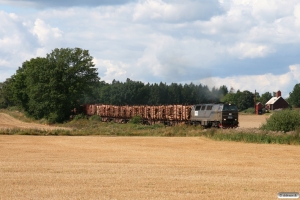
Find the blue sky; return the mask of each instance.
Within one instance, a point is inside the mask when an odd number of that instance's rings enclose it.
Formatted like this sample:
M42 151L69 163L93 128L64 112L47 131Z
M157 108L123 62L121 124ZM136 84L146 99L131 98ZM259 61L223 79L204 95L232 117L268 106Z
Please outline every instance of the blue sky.
M113 79L124 81L128 78L133 80L154 83L154 82L201 83L211 87L225 85L229 88L252 91L256 89L259 93L270 92L281 90L284 97L288 97L295 84L300 83L300 0L294 0L285 1L279 0L187 0L183 1L175 0L71 0L51 0L0 0L0 82L4 81L11 76L24 61L37 57L43 57L55 48L78 47L89 50L98 70L101 79L110 83Z

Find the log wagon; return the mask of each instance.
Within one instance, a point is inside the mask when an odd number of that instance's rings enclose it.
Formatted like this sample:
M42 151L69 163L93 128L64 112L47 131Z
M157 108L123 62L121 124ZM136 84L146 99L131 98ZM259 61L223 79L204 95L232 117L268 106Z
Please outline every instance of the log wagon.
M147 105L125 106L121 106L102 104L92 104L84 105L84 111L88 116L97 115L101 117L102 121L110 122L111 121L122 123L127 123L132 117L136 116L140 116L142 120L142 123L147 124L163 123L167 125L172 125L180 123L190 124L197 125L201 125L207 127L233 128L238 127L238 110L235 105L231 104L217 103L219 104L207 104L185 105L171 105L151 106Z

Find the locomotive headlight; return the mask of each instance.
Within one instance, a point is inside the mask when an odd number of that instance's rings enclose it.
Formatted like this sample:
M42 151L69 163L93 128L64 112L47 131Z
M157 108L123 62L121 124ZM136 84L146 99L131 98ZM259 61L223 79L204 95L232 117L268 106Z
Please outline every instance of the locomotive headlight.
M234 120L237 121L237 119Z
M226 118L224 118L224 121L226 121Z

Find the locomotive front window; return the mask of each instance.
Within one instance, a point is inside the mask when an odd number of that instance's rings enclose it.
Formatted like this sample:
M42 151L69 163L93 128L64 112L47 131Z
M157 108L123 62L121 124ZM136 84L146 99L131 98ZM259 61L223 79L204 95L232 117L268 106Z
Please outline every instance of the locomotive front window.
M202 106L201 110L205 110L205 107L207 106Z
M224 111L238 111L237 107L234 105L224 105L223 110Z

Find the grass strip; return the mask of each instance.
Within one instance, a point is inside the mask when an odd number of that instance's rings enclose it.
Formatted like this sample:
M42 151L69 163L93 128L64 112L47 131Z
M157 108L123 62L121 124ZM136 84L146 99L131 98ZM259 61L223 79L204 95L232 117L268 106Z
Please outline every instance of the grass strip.
M206 137L218 141L231 141L251 143L278 144L300 145L300 128L293 132L284 133L282 132L262 131L258 129L249 129L245 130L233 129L204 129L200 126L179 125L173 126L165 126L162 124L147 125L126 123L128 124L121 124L110 122L107 123L93 120L83 119L78 120L74 120L62 125L62 126L71 128L74 130L60 130L62 129L52 130L26 129L0 129L0 134L7 135L32 135L51 136L49 135L58 136L89 136L93 135L106 136L145 136L168 137Z

